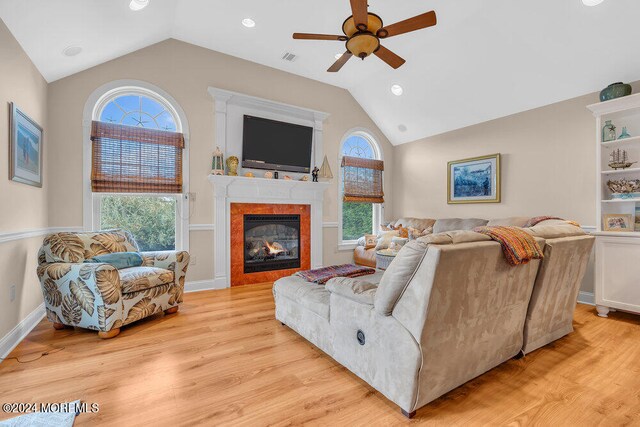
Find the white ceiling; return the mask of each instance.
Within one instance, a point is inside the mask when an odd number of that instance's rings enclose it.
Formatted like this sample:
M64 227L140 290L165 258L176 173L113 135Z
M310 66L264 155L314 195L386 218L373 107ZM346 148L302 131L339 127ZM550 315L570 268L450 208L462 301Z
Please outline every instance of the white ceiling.
M407 60L403 67L395 71L373 56L364 61L353 59L337 74L326 73L336 54L345 50L343 43L326 41L295 41L290 37L294 31L339 34L342 21L350 14L349 0L154 0L141 12L131 12L128 7L129 0L0 0L0 15L47 80L52 81L171 37L348 89L394 145L404 143L545 105L598 90L612 82L640 80L640 59L637 42L640 38L640 0L607 0L597 7L585 7L580 0L542 0L528 1L506 0L369 0L370 11L379 14L388 24L434 9L439 21L436 27L384 40L383 44ZM79 44L84 50L80 55L70 58L62 55L63 48ZM390 87L394 82L405 87L404 96L391 95ZM258 24L252 30L242 27L241 19L252 17ZM291 64L280 59L285 51L298 54L297 60Z

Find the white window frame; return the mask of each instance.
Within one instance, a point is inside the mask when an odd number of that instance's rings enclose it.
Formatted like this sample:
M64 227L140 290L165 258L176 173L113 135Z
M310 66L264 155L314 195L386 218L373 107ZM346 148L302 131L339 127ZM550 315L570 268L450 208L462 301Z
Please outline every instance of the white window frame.
M176 236L175 249L189 251L189 219L190 215L189 170L189 129L186 115L174 98L163 90L149 83L135 80L117 80L102 86L94 91L88 99L85 105L83 120L83 225L84 231L99 230L101 222L101 205L102 197L109 195L168 197L176 198ZM153 193L93 193L91 187L91 164L92 160L91 139L91 124L93 120L99 120L103 109L114 99L125 95L136 95L148 97L163 105L172 116L176 125L176 131L183 134L185 143L182 166L183 171L183 192L179 194L171 193L167 194Z
M348 131L343 137L339 147L338 158L339 171L338 186L338 250L353 250L357 245L357 240L343 240L343 179L342 162L344 145L348 138L355 136L363 137L371 146L375 155L375 159L383 161L383 153L376 139L368 129L364 128L355 128ZM373 204L373 209L372 228L371 232L375 234L376 227L383 222L384 214L384 204Z

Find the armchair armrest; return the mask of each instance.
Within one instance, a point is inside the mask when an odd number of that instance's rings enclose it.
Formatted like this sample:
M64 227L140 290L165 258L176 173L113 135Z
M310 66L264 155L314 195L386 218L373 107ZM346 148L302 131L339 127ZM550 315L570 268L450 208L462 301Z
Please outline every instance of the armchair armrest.
M120 278L117 270L111 265L99 263L48 263L39 265L37 272L41 283L48 318L51 322L99 330L104 332L120 327L122 312L122 298Z
M143 266L163 268L174 272L175 279L175 283L184 289L185 278L190 259L189 253L185 251L160 251L158 252L141 252L143 259Z
M355 278L340 277L329 280L326 285L326 289L333 294L339 295L346 298L359 303L373 306L375 296L378 286L369 282L363 280L359 280Z

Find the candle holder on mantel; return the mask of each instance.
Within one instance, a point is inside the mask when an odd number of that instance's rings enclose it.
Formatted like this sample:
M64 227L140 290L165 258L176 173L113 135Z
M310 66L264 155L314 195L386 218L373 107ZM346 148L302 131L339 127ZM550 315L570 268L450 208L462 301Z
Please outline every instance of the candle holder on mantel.
M626 150L617 149L612 151L609 157L609 161L608 166L615 170L620 169L625 169L630 167L637 162L628 162L628 155Z

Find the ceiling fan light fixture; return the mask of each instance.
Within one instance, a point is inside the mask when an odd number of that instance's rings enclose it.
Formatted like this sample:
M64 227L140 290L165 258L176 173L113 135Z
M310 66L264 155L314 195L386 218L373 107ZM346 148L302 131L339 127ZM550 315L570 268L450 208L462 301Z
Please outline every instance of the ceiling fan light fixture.
M587 6L596 6L602 3L605 0L582 0L583 4Z
M352 37L348 40L346 45L348 50L354 55L362 59L364 59L376 51L380 46L380 42L377 37L370 33L360 33Z
M131 1L129 5L130 9L134 11L139 11L143 9L149 5L150 0L131 0Z

